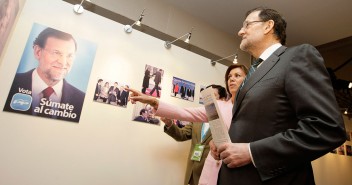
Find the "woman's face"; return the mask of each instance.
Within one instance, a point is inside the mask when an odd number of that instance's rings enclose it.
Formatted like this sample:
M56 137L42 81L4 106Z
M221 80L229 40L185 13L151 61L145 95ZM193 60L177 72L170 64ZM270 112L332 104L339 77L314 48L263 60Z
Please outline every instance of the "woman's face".
M246 76L245 72L240 68L239 67L237 68L233 68L230 72L228 76L228 82L227 80L228 87L230 92L233 97L236 96L237 91L242 83Z

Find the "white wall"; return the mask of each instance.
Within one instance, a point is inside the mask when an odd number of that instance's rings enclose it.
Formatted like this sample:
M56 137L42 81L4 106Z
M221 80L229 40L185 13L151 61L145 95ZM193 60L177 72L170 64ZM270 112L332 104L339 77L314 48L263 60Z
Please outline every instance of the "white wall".
M172 76L176 76L196 83L196 92L200 91L198 86L212 83L223 84L223 77L226 67L222 65L210 66L210 60L174 46L170 50L164 49L164 41L157 39L134 30L131 34L126 34L123 30L123 25L111 21L86 11L80 15L76 15L73 11L73 5L57 0L46 1L38 0L27 0L7 47L7 51L3 57L0 72L0 82L2 86L0 93L0 106L2 110L26 42L34 22L61 30L72 34L78 37L97 43L98 47L81 116L80 123L76 123L36 117L0 111L0 138L0 184L13 185L23 184L30 185L46 184L55 185L79 185L116 184L177 185L182 184L186 165L186 160L190 144L189 142L179 143L163 133L163 127L131 121L133 107L130 103L126 109L99 103L92 102L96 81L99 77L127 83L138 90L142 85L145 63L165 70L161 100L184 106L198 106L198 93L196 93L196 101L192 102L170 97Z

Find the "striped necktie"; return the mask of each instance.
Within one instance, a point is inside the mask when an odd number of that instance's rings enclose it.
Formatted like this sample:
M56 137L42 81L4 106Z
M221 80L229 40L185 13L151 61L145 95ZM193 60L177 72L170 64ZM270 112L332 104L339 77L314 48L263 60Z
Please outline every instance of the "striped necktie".
M234 105L233 108L232 113L234 113L234 109L235 109L239 93L244 85L250 77L255 71L259 65L259 64L264 60L260 58L255 61L254 62L251 66L248 72L248 73L240 86L240 87L237 92L236 96L236 100Z
M246 82L255 71L259 65L263 60L260 58L256 60L251 66L249 70L247 75L246 76L246 77L242 83L239 90L241 90L244 85Z

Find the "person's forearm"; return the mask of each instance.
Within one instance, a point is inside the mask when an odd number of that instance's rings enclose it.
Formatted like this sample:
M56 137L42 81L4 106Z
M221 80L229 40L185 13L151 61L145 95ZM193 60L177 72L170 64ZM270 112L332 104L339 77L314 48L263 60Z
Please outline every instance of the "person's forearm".
M203 107L183 108L166 103L159 100L157 100L157 105L158 107L156 111L155 109L155 114L156 116L165 117L173 119L176 119L184 121L195 122L207 122L208 120L206 115L205 108Z

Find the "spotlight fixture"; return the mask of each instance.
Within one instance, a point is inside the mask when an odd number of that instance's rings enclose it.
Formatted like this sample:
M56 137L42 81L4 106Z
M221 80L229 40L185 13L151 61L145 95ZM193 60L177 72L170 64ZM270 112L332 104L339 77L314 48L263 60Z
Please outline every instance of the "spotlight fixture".
M127 33L131 33L133 29L132 27L135 25L140 26L141 26L141 23L143 19L144 15L145 14L143 14L145 10L144 8L138 20L136 21L131 25L125 25L124 27L124 31Z
M188 44L189 44L191 37L193 29L192 27L191 31L172 41L171 42L169 41L165 41L164 45L166 49L167 47L167 49L171 48L171 44L180 39L186 36L188 37L183 41Z
M213 61L211 61L211 63L213 66L217 63L215 62L218 62L225 59L229 58L233 56L235 56L233 62L233 64L237 64L238 62L238 54L236 53L231 55L230 55L226 57Z
M80 4L78 4L74 5L73 9L75 13L79 14L83 13L84 9L85 8L81 5L83 4L85 0L82 0ZM89 1L90 3L90 0L86 0Z

